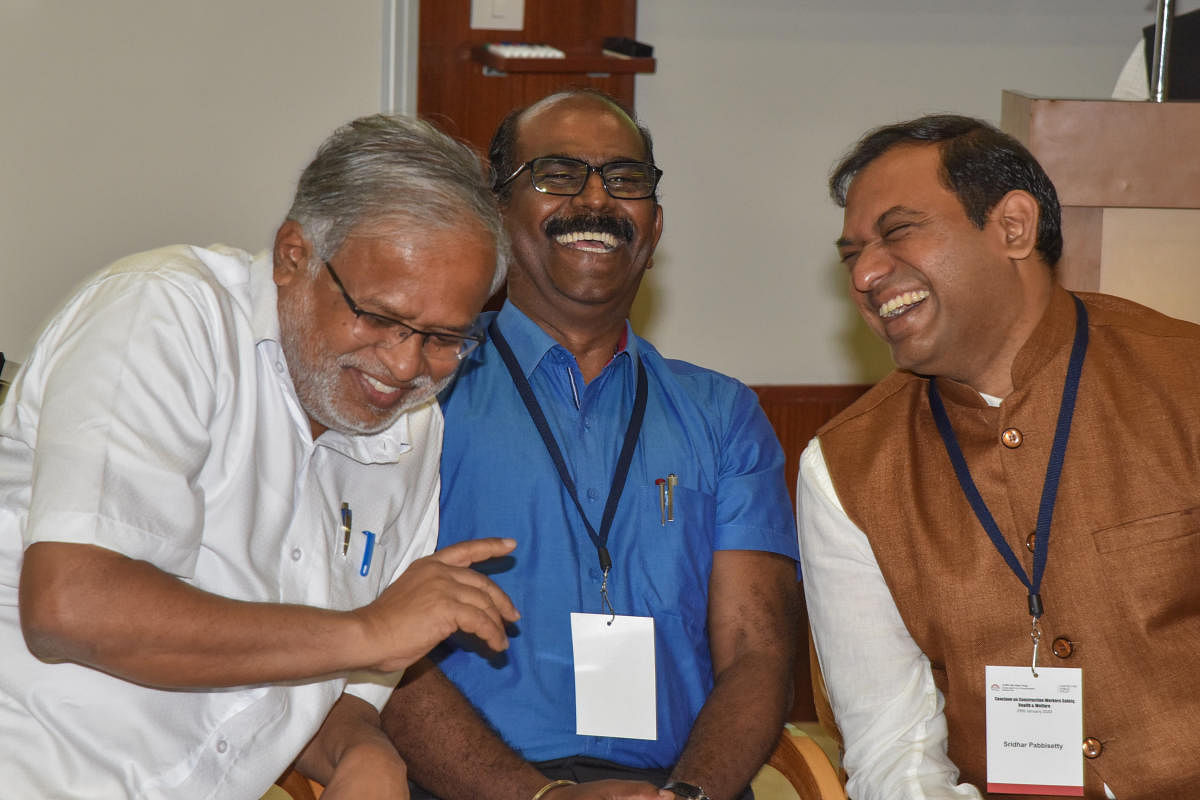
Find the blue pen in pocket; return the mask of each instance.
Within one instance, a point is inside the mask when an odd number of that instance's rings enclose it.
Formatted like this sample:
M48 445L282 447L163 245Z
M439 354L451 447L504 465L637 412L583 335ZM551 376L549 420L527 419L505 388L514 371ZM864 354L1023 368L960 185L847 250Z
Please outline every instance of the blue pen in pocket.
M368 575L372 561L376 535L372 531L364 530L363 534L367 537L364 549L362 563L360 570L360 575L364 577Z

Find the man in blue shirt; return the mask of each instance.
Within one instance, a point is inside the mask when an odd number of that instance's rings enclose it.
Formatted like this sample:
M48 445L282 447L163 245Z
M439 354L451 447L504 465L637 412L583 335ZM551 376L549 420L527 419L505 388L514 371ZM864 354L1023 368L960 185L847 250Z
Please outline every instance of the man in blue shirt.
M488 319L489 339L466 364L443 403L446 418L440 545L484 535L510 535L519 542L513 555L488 571L523 613L506 655L496 658L453 638L394 693L383 717L415 783L414 797L514 799L750 797L745 787L771 751L790 703L797 616L797 543L779 444L752 391L731 378L663 356L632 331L626 319L663 227L650 137L612 99L590 91L552 95L504 120L489 153L514 257L505 307Z

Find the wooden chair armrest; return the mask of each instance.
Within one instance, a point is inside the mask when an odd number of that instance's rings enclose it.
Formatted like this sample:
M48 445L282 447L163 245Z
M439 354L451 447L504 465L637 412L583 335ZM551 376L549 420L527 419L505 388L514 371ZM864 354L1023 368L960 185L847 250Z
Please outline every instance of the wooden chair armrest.
M323 792L321 785L307 778L293 768L289 768L276 782L275 786L283 790L291 800L318 800Z
M801 800L847 800L844 788L833 765L824 751L816 741L800 730L787 726L782 733L767 763L781 773L793 786Z

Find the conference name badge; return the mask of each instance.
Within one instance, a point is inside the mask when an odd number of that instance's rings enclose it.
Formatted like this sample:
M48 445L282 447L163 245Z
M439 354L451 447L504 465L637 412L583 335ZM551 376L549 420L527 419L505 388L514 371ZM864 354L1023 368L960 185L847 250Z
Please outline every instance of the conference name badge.
M577 734L650 740L657 739L656 722L657 717L653 618L621 615L580 613L570 614L575 674L576 716Z
M1082 670L1075 668L1038 668L1035 675L1030 666L1014 667L986 666L987 792L993 793L1083 796L1083 763Z

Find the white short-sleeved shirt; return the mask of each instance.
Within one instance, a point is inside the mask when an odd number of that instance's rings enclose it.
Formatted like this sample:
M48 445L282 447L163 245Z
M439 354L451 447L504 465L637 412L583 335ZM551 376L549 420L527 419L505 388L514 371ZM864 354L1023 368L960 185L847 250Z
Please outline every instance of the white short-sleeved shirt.
M270 259L230 249L176 246L125 258L89 281L48 325L0 409L0 771L6 797L257 799L300 752L345 687L348 676L292 684L205 691L168 691L145 688L75 664L45 664L28 653L18 624L18 581L23 549L36 541L93 543L151 563L201 589L239 599L347 609L367 604L413 560L432 551L436 538L442 417L435 403L426 403L377 436L349 437L330 430L313 442L281 351ZM353 676L348 690L381 708L397 676ZM342 555L341 503L349 503L354 521L349 553ZM369 570L362 576L366 530L377 535Z

